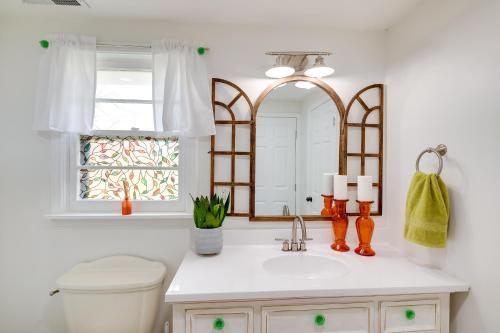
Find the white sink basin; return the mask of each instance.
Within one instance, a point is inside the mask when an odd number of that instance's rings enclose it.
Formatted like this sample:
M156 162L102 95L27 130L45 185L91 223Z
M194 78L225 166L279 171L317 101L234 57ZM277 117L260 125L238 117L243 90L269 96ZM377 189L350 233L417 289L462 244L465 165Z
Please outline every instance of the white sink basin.
M271 274L283 277L305 279L328 279L340 277L348 273L349 269L344 263L336 259L302 253L287 253L287 254L265 260L262 265L263 265L264 270Z

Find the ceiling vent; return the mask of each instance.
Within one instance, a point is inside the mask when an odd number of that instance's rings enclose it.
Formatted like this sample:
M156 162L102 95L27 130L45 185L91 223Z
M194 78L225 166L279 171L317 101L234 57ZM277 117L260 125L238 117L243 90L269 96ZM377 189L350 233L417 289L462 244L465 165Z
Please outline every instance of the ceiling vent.
M51 5L64 6L79 6L90 7L86 1L84 0L23 0L24 3L29 4Z

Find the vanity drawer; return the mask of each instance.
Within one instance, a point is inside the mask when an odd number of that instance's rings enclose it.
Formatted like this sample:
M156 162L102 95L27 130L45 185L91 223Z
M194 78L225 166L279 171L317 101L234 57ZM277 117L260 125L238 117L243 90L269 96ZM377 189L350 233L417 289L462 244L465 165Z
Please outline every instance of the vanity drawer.
M386 333L415 332L438 333L440 332L440 315L439 300L423 300L421 301L393 302L382 302L381 307L381 332Z
M214 333L218 332L223 333L253 333L253 308L232 308L230 309L208 309L186 310L186 333Z
M298 306L264 307L262 311L262 333L306 333L310 332L339 333L374 333L373 316L373 304L369 303L354 303L352 304L303 305Z

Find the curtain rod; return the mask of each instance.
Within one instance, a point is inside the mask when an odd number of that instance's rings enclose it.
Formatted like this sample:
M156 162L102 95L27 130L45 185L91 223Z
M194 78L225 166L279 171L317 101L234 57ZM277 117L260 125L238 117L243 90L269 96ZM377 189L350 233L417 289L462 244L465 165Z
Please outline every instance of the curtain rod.
M329 51L273 51L272 52L268 52L264 53L267 55L276 56L284 55L295 56L305 56L310 55L325 56L329 56L333 54Z
M139 45L129 44L125 44L103 43L97 43L96 46L99 47L105 47L126 48L135 48L146 49L150 49L152 48L151 44ZM197 48L197 53L200 55L204 55L206 51L209 51L209 48L201 46ZM47 40L40 40L39 43L41 47L45 49L49 47L49 41Z
M151 49L152 46L149 44L142 45L126 44L122 44L104 43L97 43L96 46L99 47L106 47L125 48L134 48Z

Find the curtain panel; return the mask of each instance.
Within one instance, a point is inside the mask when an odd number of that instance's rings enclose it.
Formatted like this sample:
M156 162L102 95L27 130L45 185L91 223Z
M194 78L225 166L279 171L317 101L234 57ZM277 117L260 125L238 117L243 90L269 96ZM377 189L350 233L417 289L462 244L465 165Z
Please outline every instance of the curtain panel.
M215 126L212 108L209 81L205 62L203 58L196 53L197 46L187 42L161 40L152 42L153 66L153 99L155 119L155 127L158 132L162 132L177 136L194 137L210 136L215 134Z
M96 57L96 38L66 34L55 34L48 37L49 47L42 56L39 67L39 74L36 98L35 114L33 128L38 131L50 131L87 134L91 132L95 105Z

